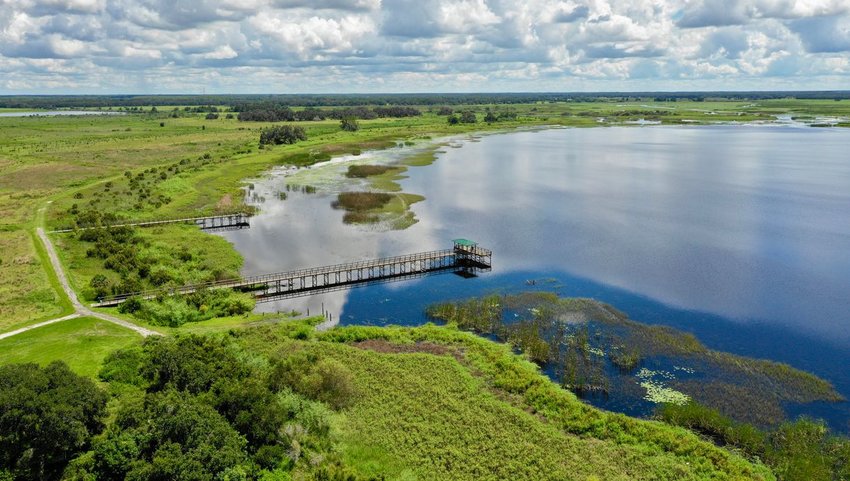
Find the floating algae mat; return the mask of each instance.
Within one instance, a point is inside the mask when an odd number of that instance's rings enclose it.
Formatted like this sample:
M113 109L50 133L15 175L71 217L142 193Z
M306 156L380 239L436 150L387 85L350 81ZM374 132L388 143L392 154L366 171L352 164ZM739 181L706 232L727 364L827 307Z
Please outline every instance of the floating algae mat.
M841 397L827 381L782 363L745 357L708 349L692 335L668 327L638 323L610 306L591 299L560 298L553 294L536 292L505 296L494 295L455 303L436 304L427 309L431 318L457 324L461 328L495 336L510 343L526 354L566 388L603 406L632 414L649 414L661 403L684 404L693 401L717 409L731 418L764 426L773 425L785 419L785 406L818 401L841 401Z

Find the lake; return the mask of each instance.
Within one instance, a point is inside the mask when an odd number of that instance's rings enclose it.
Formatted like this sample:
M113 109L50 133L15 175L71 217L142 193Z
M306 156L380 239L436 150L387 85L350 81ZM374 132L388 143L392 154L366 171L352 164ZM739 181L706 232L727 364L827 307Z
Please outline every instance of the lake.
M249 275L451 247L451 238L468 237L493 250L493 271L470 280L449 274L258 305L258 310L327 312L339 324L415 324L427 322L422 310L430 303L492 293L550 290L564 296L593 297L611 304L640 322L668 325L691 332L712 348L785 362L824 377L850 398L850 291L850 130L773 126L730 125L703 127L619 127L530 131L451 140L431 166L411 167L401 184L403 191L427 198L411 207L419 221L405 231L343 224L343 213L330 205L337 191L358 188L357 182L341 180L349 162L391 163L423 147L412 146L339 159L311 169L279 172L255 183L249 195L262 209L247 230L223 233L246 258L243 274ZM847 432L850 413L847 402L793 407L793 411L826 418L834 428ZM315 184L317 193L289 192L285 201L278 196L288 182ZM602 399L593 403L612 408Z

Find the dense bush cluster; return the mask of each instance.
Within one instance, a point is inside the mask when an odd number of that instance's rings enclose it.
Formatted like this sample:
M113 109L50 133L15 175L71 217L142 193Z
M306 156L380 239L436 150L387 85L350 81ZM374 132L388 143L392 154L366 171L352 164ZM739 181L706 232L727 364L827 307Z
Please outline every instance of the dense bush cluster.
M139 234L137 229L132 227L113 227L81 230L78 239L90 245L86 251L87 257L101 259L106 272L93 275L83 296L92 300L113 295L134 293L146 290L179 287L187 284L217 280L236 276L235 272L229 272L207 259L203 252L187 246L153 242L147 237ZM179 326L187 322L195 322L223 316L231 316L251 312L254 302L250 295L224 289L220 290L200 290L185 296L163 296L148 300L132 298L120 306L121 311L158 325Z
M447 119L447 121L450 125L454 125L460 123L477 123L477 118L475 113L469 110L465 111L461 112L459 116L455 114L450 115Z
M268 128L262 130L259 142L260 146L269 145L292 144L308 139L304 127L287 125L281 125Z
M295 111L288 107L270 106L256 106L245 110L238 113L237 120L244 121L277 122L286 121L309 121L324 120L327 116L327 112L320 110L311 108Z
M412 117L421 115L421 111L413 107L397 106L377 107L371 108L360 106L356 107L332 109L322 109L308 108L300 110L294 110L286 106L262 104L261 105L241 106L234 109L240 112L237 118L241 121L257 121L268 122L317 121L329 119L340 120L347 118L366 120L380 118L399 118Z
M202 288L192 293L180 296L163 296L149 300L145 300L138 297L132 297L119 306L120 313L132 313L135 317L149 321L153 324L174 327L178 327L188 322L197 322L218 317L240 315L251 311L254 306L254 300L249 294L237 293L227 289L208 290Z
M476 123L478 120L475 112L468 110L463 111L458 115L448 108L440 109L440 114L448 115L447 121L450 125L454 125L462 123ZM511 121L516 120L517 116L516 112L512 110L507 110L499 112L495 112L487 109L484 116L483 121L487 123L492 123L504 121Z
M295 470L303 480L362 480L344 467L329 435L333 410L350 405L355 395L350 372L338 362L315 355L284 351L262 359L242 350L229 339L181 335L175 338L150 338L141 346L115 352L107 359L101 372L101 379L136 395L122 397L114 421L92 444L91 449L73 462L65 473L68 479L131 480L245 480L250 479L289 480Z
M141 252L147 245L146 241L135 233L135 229L131 227L113 227L107 228L86 229L80 232L79 237L81 241L93 244L86 252L87 257L102 259L104 268L118 274L120 281L112 282L103 274L97 275L92 278L89 286L92 290L90 297L97 298L117 294L140 291L144 285L142 279L146 279L153 285L162 285L170 280L153 267L154 259L141 256Z

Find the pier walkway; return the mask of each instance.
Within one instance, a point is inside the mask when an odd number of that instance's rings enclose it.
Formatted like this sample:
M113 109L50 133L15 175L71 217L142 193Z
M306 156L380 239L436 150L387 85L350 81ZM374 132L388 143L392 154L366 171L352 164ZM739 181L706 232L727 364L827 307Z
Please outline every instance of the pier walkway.
M257 297L272 297L279 298L294 297L343 288L354 285L407 277L452 269L464 276L474 276L476 272L490 270L493 252L465 239L455 239L453 248L371 260L360 261L329 266L216 281L163 290L155 290L123 294L101 299L91 307L117 306L132 296L148 299L160 296L189 294L202 289L234 289L253 293Z
M64 233L101 228L128 227L142 227L159 225L184 223L189 224L193 223L204 230L232 229L245 228L250 226L249 220L251 215L247 213L234 213L230 214L212 216L154 219L145 221L127 222L120 221L99 226L87 226L72 228L67 228L50 231L49 233Z

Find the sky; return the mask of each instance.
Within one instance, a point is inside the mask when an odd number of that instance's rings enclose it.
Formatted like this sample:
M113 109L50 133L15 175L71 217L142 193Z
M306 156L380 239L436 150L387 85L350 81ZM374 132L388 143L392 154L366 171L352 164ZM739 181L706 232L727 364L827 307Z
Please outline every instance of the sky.
M311 93L559 91L804 90L850 89L850 0L0 0L0 94L231 93Z

